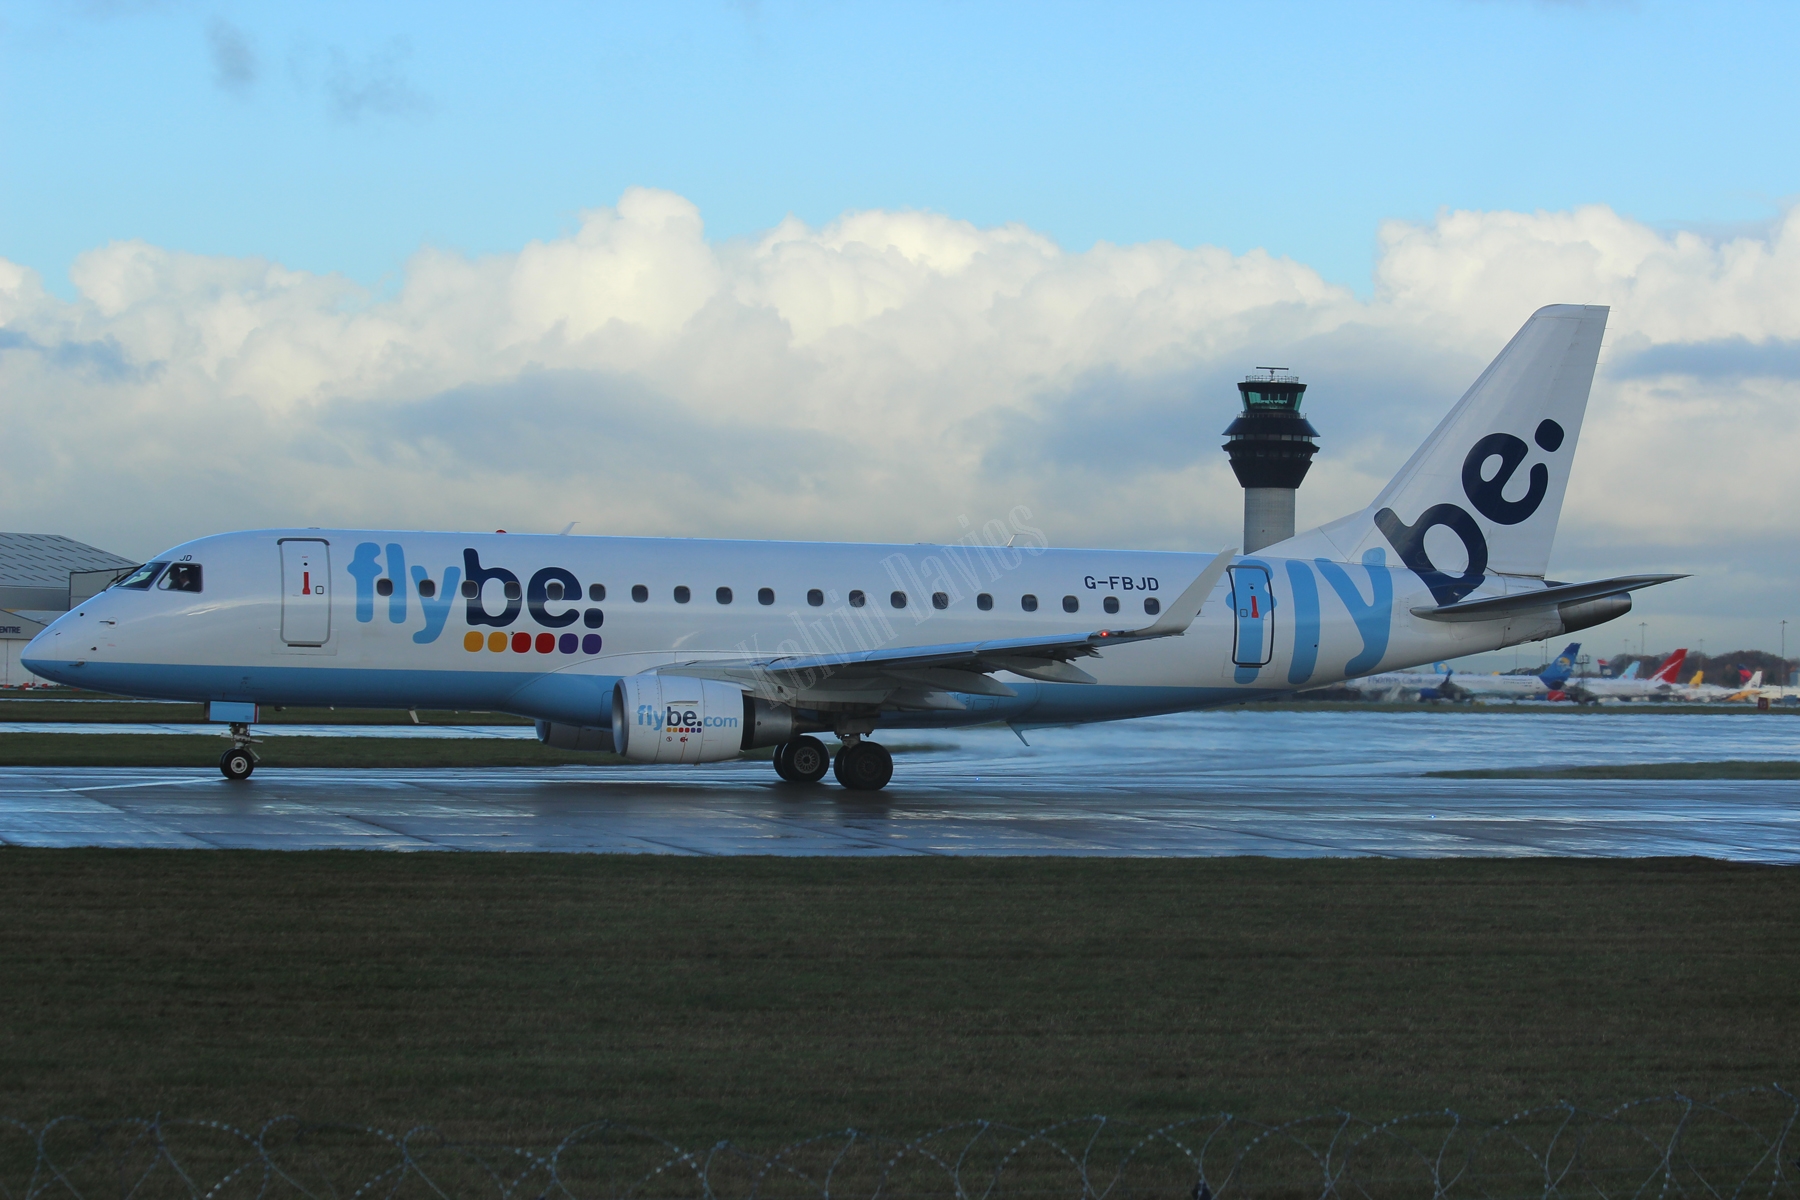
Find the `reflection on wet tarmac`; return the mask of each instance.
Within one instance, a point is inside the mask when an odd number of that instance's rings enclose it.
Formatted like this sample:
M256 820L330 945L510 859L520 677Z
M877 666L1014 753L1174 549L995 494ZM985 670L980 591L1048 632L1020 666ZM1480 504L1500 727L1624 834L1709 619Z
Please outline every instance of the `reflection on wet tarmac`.
M1234 710L1077 728L1028 731L1029 748L1006 730L890 734L884 740L900 751L894 785L874 797L780 783L763 761L692 768L618 767L469 770L264 770L239 785L206 770L27 768L0 769L0 843L27 845L433 848L734 854L1463 855L1698 855L1756 861L1800 861L1800 782L1463 780L1423 778L1423 771L1457 768L1795 757L1800 725L1785 715L1283 712Z

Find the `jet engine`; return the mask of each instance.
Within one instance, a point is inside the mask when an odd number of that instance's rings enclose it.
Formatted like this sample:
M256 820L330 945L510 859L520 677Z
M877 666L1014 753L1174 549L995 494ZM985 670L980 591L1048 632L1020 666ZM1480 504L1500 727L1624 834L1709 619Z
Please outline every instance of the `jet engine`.
M750 696L734 685L712 680L648 673L620 679L614 690L610 748L635 761L654 763L689 763L721 761L753 748L780 745L805 733L829 730L831 725L796 712L793 708Z
M635 761L650 763L691 763L720 761L736 757L744 747L746 694L735 686L717 681L670 675L644 674L621 679L615 686L613 702L613 739L618 752Z

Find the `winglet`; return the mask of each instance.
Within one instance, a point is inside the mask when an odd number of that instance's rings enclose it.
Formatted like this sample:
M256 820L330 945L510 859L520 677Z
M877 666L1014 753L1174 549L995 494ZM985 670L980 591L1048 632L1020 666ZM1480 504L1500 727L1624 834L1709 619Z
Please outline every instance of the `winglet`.
M1167 606L1154 623L1136 630L1124 631L1113 636L1131 639L1182 635L1197 617L1201 608L1235 558L1237 548L1232 547L1221 551L1183 592Z

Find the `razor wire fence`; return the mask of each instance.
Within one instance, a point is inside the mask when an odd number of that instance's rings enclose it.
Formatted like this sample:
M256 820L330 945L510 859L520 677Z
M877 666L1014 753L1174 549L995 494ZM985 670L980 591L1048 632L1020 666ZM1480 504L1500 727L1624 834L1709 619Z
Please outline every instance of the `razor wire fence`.
M762 1152L728 1140L688 1148L616 1120L584 1123L544 1149L459 1142L430 1125L398 1132L280 1117L251 1130L216 1122L159 1117L99 1122L64 1116L38 1126L0 1117L0 1200L876 1200L1063 1200L1234 1200L1240 1198L1430 1198L1800 1197L1800 1099L1773 1085L1733 1091L1704 1102L1675 1093L1596 1110L1559 1102L1484 1121L1445 1108L1375 1121L1337 1110L1271 1123L1225 1112L1151 1127L1096 1115L1030 1128L981 1119L950 1124L908 1139L843 1128Z

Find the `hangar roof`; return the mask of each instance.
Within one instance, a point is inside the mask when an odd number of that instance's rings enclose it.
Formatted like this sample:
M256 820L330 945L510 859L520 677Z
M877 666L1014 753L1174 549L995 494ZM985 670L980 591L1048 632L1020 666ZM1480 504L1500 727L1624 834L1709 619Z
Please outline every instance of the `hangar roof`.
M124 568L136 565L134 561L60 535L19 533L0 533L0 586L68 589L70 572Z

